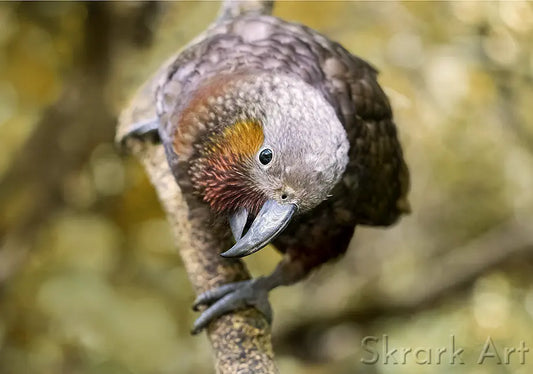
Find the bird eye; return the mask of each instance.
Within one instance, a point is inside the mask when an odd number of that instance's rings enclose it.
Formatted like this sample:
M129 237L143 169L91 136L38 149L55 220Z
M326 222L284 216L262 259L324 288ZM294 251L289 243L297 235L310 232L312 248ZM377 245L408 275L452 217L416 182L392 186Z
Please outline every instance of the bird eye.
M259 160L263 165L267 165L272 159L272 150L267 148L263 150L262 150L259 155Z

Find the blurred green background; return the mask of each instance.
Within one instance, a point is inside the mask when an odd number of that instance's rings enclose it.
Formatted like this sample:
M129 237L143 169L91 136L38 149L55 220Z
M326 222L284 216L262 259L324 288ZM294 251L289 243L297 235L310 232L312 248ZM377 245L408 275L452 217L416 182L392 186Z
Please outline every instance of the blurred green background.
M533 351L533 3L527 2L278 2L274 15L312 26L379 68L380 80L391 100L412 177L411 201L414 213L389 230L359 228L345 259L322 268L303 283L275 291L270 298L276 313L273 329L276 358L282 373L411 373L530 374L533 367L533 352L525 353L525 365L514 352L509 364L498 365L495 358L475 364L489 335L504 361L503 347L519 347L522 340ZM137 160L120 155L112 143L117 116L137 87L167 58L215 19L219 2L112 2L0 3L0 372L5 374L46 373L212 373L211 349L205 336L191 337L188 332L196 315L189 309L194 296L154 192ZM362 365L361 338L388 334L390 347L448 347L451 334L464 350L463 365L419 365L411 355L405 364ZM247 262L254 275L270 272L280 257L268 249L248 258Z

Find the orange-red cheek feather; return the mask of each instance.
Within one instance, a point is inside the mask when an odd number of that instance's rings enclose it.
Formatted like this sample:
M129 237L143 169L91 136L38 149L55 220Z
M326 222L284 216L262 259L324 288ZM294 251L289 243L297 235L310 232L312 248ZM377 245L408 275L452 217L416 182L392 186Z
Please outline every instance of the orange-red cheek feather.
M214 134L208 138L199 158L194 161L191 169L191 180L197 194L217 212L231 212L243 206L252 212L257 212L266 199L254 184L249 175L249 170L255 161L255 156L262 144L264 139L262 128L258 122L250 120L237 123L224 129L221 133Z

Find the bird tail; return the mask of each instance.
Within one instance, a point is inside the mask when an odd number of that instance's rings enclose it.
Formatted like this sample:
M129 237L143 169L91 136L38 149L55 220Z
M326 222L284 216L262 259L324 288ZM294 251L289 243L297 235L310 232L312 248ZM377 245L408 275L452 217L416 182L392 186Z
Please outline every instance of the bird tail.
M271 14L273 6L274 0L224 0L217 20L218 22L233 18L245 14Z

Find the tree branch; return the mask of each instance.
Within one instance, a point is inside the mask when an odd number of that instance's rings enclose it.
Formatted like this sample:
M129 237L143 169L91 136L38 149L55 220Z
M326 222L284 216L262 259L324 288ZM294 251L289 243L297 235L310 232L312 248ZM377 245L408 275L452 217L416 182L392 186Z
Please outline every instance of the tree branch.
M188 207L170 170L162 146L145 143L134 139L127 141L127 147L143 164L163 206L173 230L180 254L194 289L198 294L218 285L240 279L249 279L249 274L241 261L229 261L219 256L216 248L209 247L201 248L194 245L194 241L204 234L191 229ZM216 372L221 374L248 373L277 373L274 361L269 324L261 314L252 308L242 311L238 311L224 316L212 323L208 330L208 335L214 351ZM117 131L118 142L132 124L156 118L154 88L159 76L167 70L165 64L154 77L142 87L128 108L122 113Z

